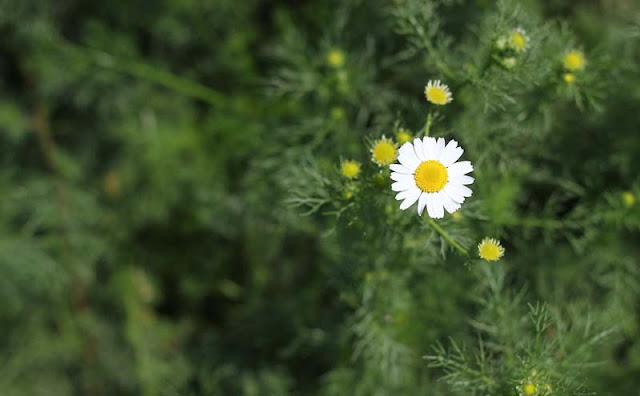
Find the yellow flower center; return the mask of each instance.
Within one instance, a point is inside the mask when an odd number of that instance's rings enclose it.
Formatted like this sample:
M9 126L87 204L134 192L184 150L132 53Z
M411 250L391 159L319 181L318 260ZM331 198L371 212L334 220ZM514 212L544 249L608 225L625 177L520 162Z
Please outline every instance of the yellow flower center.
M396 150L395 146L390 141L382 140L376 144L373 148L372 153L373 158L375 162L381 165L386 165L390 164L395 160L396 156Z
M522 389L523 389L523 393L528 396L531 396L535 394L536 392L536 388L534 384L529 383L529 384L524 385Z
M632 192L626 191L628 192L624 192L622 196L624 202L627 207L632 207L635 203L636 200L634 195Z
M398 143L403 144L410 141L412 138L411 134L405 130L400 130L397 134L396 136Z
M439 105L443 105L447 104L447 94L444 89L443 89L439 87L431 87L427 89L426 94L428 100L433 103Z
M563 76L564 81L568 84L570 84L574 83L575 79L575 75L572 73L565 73Z
M414 177L417 185L422 191L431 193L441 191L448 181L448 172L445 166L437 160L429 160L421 163L416 169Z
M493 240L485 240L480 244L479 248L479 256L483 259L489 261L495 261L502 257L504 252L502 248L498 244L498 243Z
M345 161L342 165L341 172L343 176L350 179L354 179L355 178L359 175L360 171L360 165L355 161Z
M518 32L512 34L511 39L514 47L518 50L523 50L526 46L526 39L523 34L522 34Z
M326 59L328 64L332 67L337 68L343 66L345 61L345 57L342 51L334 49L334 50L329 51L329 52Z
M584 66L585 60L583 54L577 51L571 51L565 56L564 61L564 66L566 69L574 71L580 69Z

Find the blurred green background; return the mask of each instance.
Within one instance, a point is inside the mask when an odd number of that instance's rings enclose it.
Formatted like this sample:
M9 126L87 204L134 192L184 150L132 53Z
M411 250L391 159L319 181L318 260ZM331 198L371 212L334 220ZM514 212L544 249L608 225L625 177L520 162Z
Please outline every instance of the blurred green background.
M404 1L262 0L0 0L0 335L0 395L78 395L437 395L460 394L436 380L443 374L421 358L450 336L473 343L478 338L472 325L483 304L469 295L477 281L460 259L402 249L421 240L392 244L403 223L387 226L383 218L366 210L354 217L315 212L306 217L293 198L300 187L304 196L323 196L341 212L342 192L311 191L329 180L299 187L297 170L312 165L331 173L344 155L367 159L366 139L391 132L397 119L418 128L425 114L421 90L434 69L418 59L393 21ZM640 277L638 254L640 215L618 198L625 190L636 196L640 153L638 130L640 7L635 1L516 1L522 23L561 26L532 35L533 40L572 30L574 43L588 52L594 84L562 103L557 97L522 105L561 122L551 125L541 116L529 125L523 110L497 108L494 113L513 112L508 120L489 117L467 127L484 131L519 128L522 150L513 152L514 161L499 154L494 177L503 187L485 183L485 194L500 200L484 204L485 214L498 214L495 225L464 227L504 234L516 273L509 276L505 287L519 290L526 285L526 301L570 302L582 318L588 310L602 326L623 317L623 332L595 353L602 365L578 374L598 394L633 395L640 389ZM492 31L485 16L496 10L496 1L441 1L442 29L458 40ZM518 225L503 217L505 212L542 213L556 223ZM369 326L367 282L379 282L376 334ZM463 126L483 113L479 101L476 107L453 107ZM332 71L325 54L335 48L346 56L346 71ZM511 134L494 146L470 139L471 154L507 147ZM524 129L544 128L546 153L537 156L540 143ZM539 65L529 74L551 72L550 57L538 53ZM581 212L567 230L558 225L577 206ZM529 75L505 82L519 91ZM515 383L494 394L516 395ZM549 173L566 177L556 185L547 181ZM585 213L607 213L607 219L579 215ZM506 172L510 165L523 171L517 175ZM372 341L381 351L371 349L361 340ZM396 203L386 197L380 208ZM408 273L400 263L413 262ZM541 83L536 89L554 91Z

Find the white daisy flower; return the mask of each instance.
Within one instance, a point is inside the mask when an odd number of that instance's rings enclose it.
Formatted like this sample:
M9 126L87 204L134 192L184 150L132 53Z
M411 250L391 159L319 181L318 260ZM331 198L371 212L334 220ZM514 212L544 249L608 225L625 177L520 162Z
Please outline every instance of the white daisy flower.
M391 164L391 179L395 181L391 186L393 191L399 192L395 198L403 201L400 206L400 210L405 210L417 202L417 209L419 216L427 208L428 215L432 218L443 218L445 209L448 213L453 213L459 209L464 200L472 195L472 190L465 186L474 183L474 178L466 175L474 169L469 161L456 162L461 156L464 150L460 148L455 140L451 140L445 146L445 138L438 138L426 137L422 139L416 138L412 143L408 142L401 146L398 158L399 164Z
M453 100L451 91L447 85L442 83L440 80L429 80L424 92L426 99L430 102L437 105L445 105L449 103Z

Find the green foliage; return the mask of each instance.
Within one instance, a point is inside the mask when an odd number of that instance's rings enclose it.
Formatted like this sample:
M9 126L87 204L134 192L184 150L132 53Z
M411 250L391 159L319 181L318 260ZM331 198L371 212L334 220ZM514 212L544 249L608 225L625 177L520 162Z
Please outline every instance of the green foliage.
M636 132L640 97L640 8L632 1L499 0L187 1L182 0L93 2L70 0L0 0L0 147L0 266L1 394L10 396L57 395L469 395L516 396L636 394L640 383L640 270L637 240L640 230L640 140ZM457 139L474 168L473 194L456 214L437 219L398 209L388 166L373 162L371 150L383 136L399 147L401 134ZM427 103L423 93L428 80L441 80L451 88L454 101L442 107ZM499 238L507 252L498 262L480 260L477 244L485 237ZM586 62L573 70L563 63L569 51L580 51ZM349 179L340 172L346 160L357 161L360 173Z

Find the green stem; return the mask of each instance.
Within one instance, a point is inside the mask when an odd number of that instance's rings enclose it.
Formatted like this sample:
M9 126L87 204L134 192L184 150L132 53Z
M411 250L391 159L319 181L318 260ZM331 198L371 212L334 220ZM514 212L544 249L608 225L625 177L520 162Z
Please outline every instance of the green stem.
M461 253L464 255L468 255L468 251L457 242L441 227L436 223L433 219L429 218L428 222L444 239Z
M428 137L430 133L430 129L432 122L432 113L433 112L429 111L425 125L424 130L425 136Z

